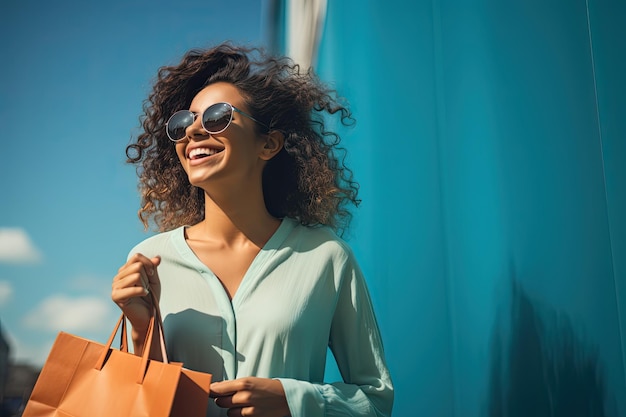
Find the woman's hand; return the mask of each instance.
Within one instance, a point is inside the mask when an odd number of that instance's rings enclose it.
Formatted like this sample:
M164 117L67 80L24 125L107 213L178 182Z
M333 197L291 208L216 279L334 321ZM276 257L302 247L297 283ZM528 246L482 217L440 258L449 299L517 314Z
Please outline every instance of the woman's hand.
M135 352L142 348L151 315L152 306L149 291L153 293L156 300L160 300L161 286L156 267L160 264L160 257L148 258L141 254L134 254L119 270L113 280L111 298L121 309L132 325L132 336L135 347Z
M228 414L229 417L281 417L290 416L290 412L288 406L284 390L281 382L273 379L252 377L247 377L234 380L218 382L211 384L210 391L210 396L215 398L215 402L219 407L229 409Z

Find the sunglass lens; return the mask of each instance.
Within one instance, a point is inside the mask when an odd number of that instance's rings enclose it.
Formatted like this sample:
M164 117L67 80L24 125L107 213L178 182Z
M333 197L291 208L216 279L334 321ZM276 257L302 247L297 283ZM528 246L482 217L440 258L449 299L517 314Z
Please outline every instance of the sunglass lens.
M211 133L220 133L228 127L232 117L232 109L230 105L226 103L217 103L207 108L203 114L202 122L205 129Z
M173 115L172 115L167 124L167 134L170 139L176 141L183 139L186 135L186 130L194 121L194 115L189 111L183 110L177 112Z

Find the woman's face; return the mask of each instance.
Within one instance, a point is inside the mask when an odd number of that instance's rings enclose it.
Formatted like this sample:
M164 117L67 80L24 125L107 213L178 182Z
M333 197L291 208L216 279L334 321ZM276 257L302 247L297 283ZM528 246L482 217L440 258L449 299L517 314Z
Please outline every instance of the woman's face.
M188 176L190 183L207 191L216 187L248 187L252 185L260 186L263 167L265 162L260 156L263 152L264 144L263 135L257 133L256 122L237 112L233 112L232 120L229 126L222 132L215 134L208 133L202 126L201 117L197 117L192 125L186 129L187 137L176 144L176 151L180 161ZM195 96L190 105L189 110L194 113L201 115L210 106L217 103L226 102L249 115L249 110L237 88L231 84L223 82L219 82L206 87Z

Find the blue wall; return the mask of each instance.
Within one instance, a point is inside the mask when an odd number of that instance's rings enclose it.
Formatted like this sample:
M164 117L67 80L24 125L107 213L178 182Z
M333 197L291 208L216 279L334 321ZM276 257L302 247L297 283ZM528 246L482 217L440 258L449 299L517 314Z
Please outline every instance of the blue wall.
M365 271L375 303L397 392L394 416L626 416L624 337L626 330L626 84L626 6L615 1L538 1L388 1L331 0L317 68L322 78L333 83L351 103L358 124L343 134L351 165L361 185L362 206L357 212L349 239Z

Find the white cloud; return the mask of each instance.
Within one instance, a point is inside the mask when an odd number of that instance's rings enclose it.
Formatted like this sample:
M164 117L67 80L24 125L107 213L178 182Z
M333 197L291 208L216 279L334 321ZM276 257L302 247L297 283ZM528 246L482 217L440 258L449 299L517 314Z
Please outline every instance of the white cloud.
M13 263L33 263L38 261L41 259L41 255L38 249L34 246L26 232L20 228L0 228L0 262Z
M11 283L7 281L0 281L0 307L6 304L11 298L13 294L13 289Z
M114 324L111 320L113 305L112 301L104 297L96 297L88 296L73 298L63 295L54 295L45 299L33 310L24 317L24 325L30 328L57 332L61 330L68 332L98 331L102 329L103 324L112 329Z

